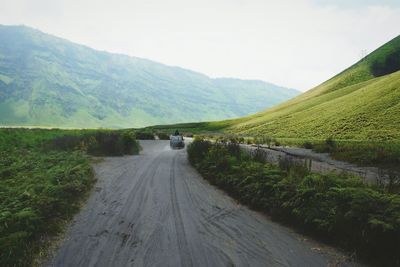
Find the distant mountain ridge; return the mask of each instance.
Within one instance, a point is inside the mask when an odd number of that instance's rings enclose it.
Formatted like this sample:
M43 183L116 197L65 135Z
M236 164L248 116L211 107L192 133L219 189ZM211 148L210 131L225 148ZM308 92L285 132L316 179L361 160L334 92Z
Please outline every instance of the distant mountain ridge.
M99 51L56 37L41 32L25 26L0 26L0 125L29 125L63 127L140 127L149 125L196 121L216 120L244 116L289 99L300 93L296 90L280 87L266 82L225 78L211 79L205 75L178 67L172 67L144 59Z

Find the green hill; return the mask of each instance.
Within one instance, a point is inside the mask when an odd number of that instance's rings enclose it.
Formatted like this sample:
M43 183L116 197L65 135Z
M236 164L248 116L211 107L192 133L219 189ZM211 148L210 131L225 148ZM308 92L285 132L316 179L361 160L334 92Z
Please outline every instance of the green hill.
M323 139L330 137L337 139L366 140L400 140L400 36L381 47L362 60L336 76L313 89L286 102L253 115L234 120L206 123L198 125L185 125L180 127L187 127L217 131L222 130L227 132L256 135L265 134L277 137L313 139Z
M0 26L0 125L24 125L78 127L142 127L148 125L194 121L218 120L248 115L291 98L300 92L282 87L260 81L252 81L233 79L212 79L202 74L181 68L168 66L144 59L99 51L58 38L24 26Z

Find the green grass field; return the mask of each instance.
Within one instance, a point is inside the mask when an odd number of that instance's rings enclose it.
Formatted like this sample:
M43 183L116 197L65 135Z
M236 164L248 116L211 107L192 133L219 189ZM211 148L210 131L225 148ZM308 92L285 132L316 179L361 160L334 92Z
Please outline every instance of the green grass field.
M131 131L89 130L73 130L17 129L10 129L0 128L0 266L31 266L39 254L45 254L50 238L62 232L63 226L68 219L79 210L80 202L84 199L94 183L94 178L88 154L97 155L113 155L134 154L138 153L140 148L135 139L135 133Z

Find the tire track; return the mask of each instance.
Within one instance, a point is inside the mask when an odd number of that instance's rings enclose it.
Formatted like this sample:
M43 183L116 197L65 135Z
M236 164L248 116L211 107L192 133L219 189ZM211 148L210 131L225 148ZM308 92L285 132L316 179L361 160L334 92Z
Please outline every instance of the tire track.
M132 188L129 191L129 195L125 202L123 206L111 219L106 229L112 229L114 225L118 224L121 218L125 218L128 213L130 218L135 218L135 221L140 221L142 216L145 215L141 211L140 207L142 206L146 199L147 190L143 187L156 173L158 164L157 163L162 156L162 152L155 157L147 164L150 167L145 168L145 170L139 177ZM115 246L112 250L112 254L108 258L109 266L113 265L112 263L114 259L117 259L120 254L124 254L126 248L129 248L129 244L131 244L134 240L135 236L129 233L135 233L136 229L140 224L135 223L132 225L122 225L122 227L119 227L119 231L110 236L107 242L114 243L125 243L123 250L119 246ZM132 206L136 207L131 214L129 211L132 209ZM108 244L106 242L104 245L104 250L107 248ZM104 259L101 263L104 264ZM133 205L130 203L134 203ZM100 264L100 262L96 263Z
M143 143L144 152L139 156L116 158L108 158L96 165L96 176L99 190L94 190L86 206L77 217L67 233L66 240L48 265L60 267L67 266L81 267L136 266L292 266L325 266L343 256L335 251L331 253L314 242L306 241L300 236L237 203L224 193L204 180L188 163L185 150L170 150L167 141L149 141Z
M175 179L176 160L177 154L173 158L170 173L170 186L171 196L172 212L174 216L175 229L176 233L179 252L181 266L193 266L191 255L186 238L185 229L181 214L177 197Z

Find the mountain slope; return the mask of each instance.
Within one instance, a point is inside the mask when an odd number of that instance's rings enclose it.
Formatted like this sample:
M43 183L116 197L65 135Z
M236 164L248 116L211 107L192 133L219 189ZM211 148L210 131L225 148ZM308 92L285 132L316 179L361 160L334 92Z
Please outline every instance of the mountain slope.
M0 26L0 125L28 125L78 127L139 127L153 124L213 120L244 116L286 100L298 94L298 91L259 81L249 81L234 79L212 79L202 74L176 67L168 66L143 59L97 51L41 32L24 26Z
M203 124L199 127L211 130L221 130L229 132L245 134L266 134L278 137L320 139L331 137L339 139L372 140L400 140L400 36L399 36L376 50L362 60L336 76L313 89L286 102L256 114L238 119ZM194 124L189 127L196 127Z

